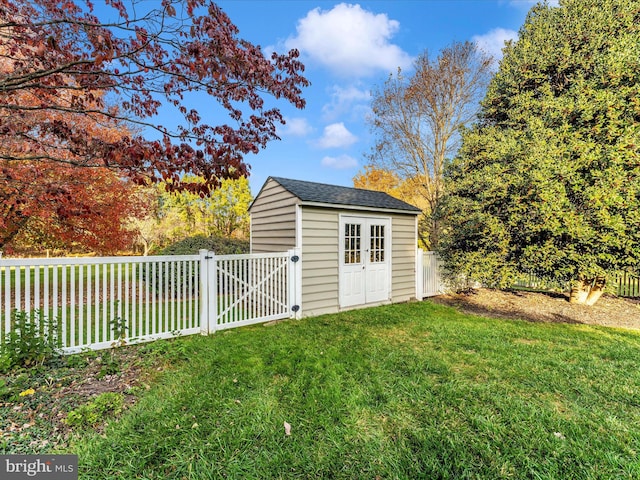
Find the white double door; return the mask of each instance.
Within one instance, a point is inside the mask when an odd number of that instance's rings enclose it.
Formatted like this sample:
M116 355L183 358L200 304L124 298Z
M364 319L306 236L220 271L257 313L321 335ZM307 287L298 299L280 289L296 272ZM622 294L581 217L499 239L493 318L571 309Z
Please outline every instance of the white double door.
M391 218L345 216L340 217L340 230L341 234L340 251L340 307L347 307L387 301L390 297L391 234Z

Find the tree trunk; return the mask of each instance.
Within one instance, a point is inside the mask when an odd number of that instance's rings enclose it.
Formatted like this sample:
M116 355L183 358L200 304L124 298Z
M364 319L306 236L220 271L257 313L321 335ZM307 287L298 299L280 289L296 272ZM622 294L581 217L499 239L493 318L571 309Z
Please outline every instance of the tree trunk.
M606 284L606 277L602 276L596 276L598 277L586 279L582 277L572 284L570 295L569 302L573 304L580 304L588 306L591 306L595 304L604 292L604 288Z
M590 290L587 298L585 302L586 305L591 306L595 304L604 292L604 290L606 283L606 277L602 276L597 276Z
M142 239L143 249L143 256L148 256L149 252L150 242L145 239Z
M580 278L572 284L570 295L569 302L573 304L585 304L589 295L593 281L592 279L588 279Z

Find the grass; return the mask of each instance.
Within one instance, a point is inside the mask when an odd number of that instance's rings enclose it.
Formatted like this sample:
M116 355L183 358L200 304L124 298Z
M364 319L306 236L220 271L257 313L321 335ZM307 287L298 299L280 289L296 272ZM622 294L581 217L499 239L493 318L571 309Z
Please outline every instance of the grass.
M80 455L81 478L209 479L214 478L478 478L587 479L640 478L640 334L592 326L526 323L463 315L450 308L424 302L383 307L221 332L209 337L193 337L176 343L191 360L166 373L136 404L102 434L85 434L69 451ZM285 433L284 422L291 424L291 435Z

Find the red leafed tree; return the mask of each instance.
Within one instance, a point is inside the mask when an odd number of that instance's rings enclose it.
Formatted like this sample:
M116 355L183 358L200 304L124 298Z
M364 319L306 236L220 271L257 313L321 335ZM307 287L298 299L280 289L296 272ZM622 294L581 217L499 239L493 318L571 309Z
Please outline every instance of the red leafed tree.
M206 179L206 187L215 187L221 178L238 177L247 173L244 155L258 150L276 137L276 124L283 122L279 109L266 107L263 95L284 98L299 108L305 107L300 90L309 83L301 74L303 68L294 49L286 55L273 54L268 60L257 46L238 38L238 30L218 6L205 0L164 0L160 3L111 0L105 2L110 11L97 17L89 0L83 3L66 0L0 0L0 31L3 71L0 81L0 139L20 140L20 151L3 150L2 158L9 160L61 160L59 151L71 151L75 165L118 167L135 180L168 178L180 189L180 173L187 172ZM89 137L67 117L34 123L29 121L34 110L93 115L97 120L114 119L155 130L160 138L152 141L138 134L107 141ZM173 105L182 121L174 128L161 125L157 119L161 106ZM201 113L185 106L186 96L204 109L203 114L209 119L221 110L228 114L228 123L210 125L204 122ZM20 105L18 93L26 91L39 98L38 106Z
M39 204L55 210L58 219L83 218L79 213L90 207L77 201L82 192L74 188L103 176L99 169L104 168L114 172L116 178L126 177L139 184L165 179L176 189L185 188L205 194L225 179L248 175L245 157L277 138L276 125L284 122L278 109L267 106L266 97L284 99L299 108L305 107L300 88L308 85L296 50L266 58L259 47L239 38L238 30L218 5L202 0L164 0L160 3L107 0L101 12L94 11L91 1L51 0L0 0L0 200L4 201L0 225L6 239L14 236L32 217ZM105 135L89 132L87 124L96 132L102 127L125 126L129 134ZM168 106L176 108L170 125L163 125L159 119L160 109ZM204 183L186 184L182 180L184 172L206 179ZM187 106L189 102L197 103L201 113ZM216 118L214 126L207 123L202 118ZM26 184L39 187L23 192Z
M105 2L112 10L97 17L89 0L83 3L66 0L0 0L0 31L3 71L0 81L0 139L21 140L21 150L2 154L6 160L59 160L61 148L71 152L77 165L117 167L123 169L135 180L169 178L179 189L181 173L188 172L207 180L206 187L216 186L221 178L238 177L247 174L244 154L255 152L276 137L276 124L283 122L279 110L265 106L264 95L287 99L297 107L305 107L300 88L309 84L301 74L304 67L297 59L297 50L281 56L275 53L268 60L257 46L238 38L238 30L218 6L205 0L164 0L160 3L111 0ZM87 114L100 118L121 120L158 131L159 140L148 140L140 134L108 141L88 137L83 130L64 118L32 124L29 113L35 110ZM228 114L228 123L208 125L198 111L184 107L185 95L192 99L195 93L201 93L212 105L199 96L196 101L208 119L221 109ZM156 122L162 105L174 105L183 119L173 130ZM27 91L40 98L39 105L25 106L20 104L17 93Z
M46 248L59 248L67 250L71 247L103 253L111 253L131 246L134 234L125 228L128 218L143 213L143 207L135 194L136 186L128 179L123 177L115 170L104 167L84 168L75 164L76 160L73 153L63 148L58 148L56 161L50 159L28 160L12 160L0 159L0 251L40 251ZM102 122L90 114L68 113L34 109L24 115L32 123L54 123L65 120L73 123L84 131L87 137L99 139L106 142L117 140L127 134L127 130L112 119ZM7 138L0 151L8 154L23 151L23 141L19 138L13 139ZM40 100L28 91L16 93L16 98L23 107L38 105ZM41 137L42 144L49 142L50 148L59 146L49 137Z
M6 228L0 228L0 241L6 251L41 251L46 248L56 248L67 250L73 248L106 254L129 248L132 244L134 233L125 228L127 219L141 214L145 207L138 202L134 192L135 187L129 180L120 178L107 168L85 169L60 165L52 162L44 162L38 165L23 164L11 170L12 179L11 187L23 184L24 188L17 191L6 184L0 187L0 197L4 200L0 212L3 216Z

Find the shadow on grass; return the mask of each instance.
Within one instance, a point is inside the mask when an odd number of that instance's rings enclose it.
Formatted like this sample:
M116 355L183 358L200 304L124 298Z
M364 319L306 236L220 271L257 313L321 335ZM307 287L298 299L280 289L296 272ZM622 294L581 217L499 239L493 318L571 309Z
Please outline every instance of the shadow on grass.
M481 293L476 290L469 290L462 293L437 296L427 299L434 303L451 306L463 313L495 318L510 319L519 319L531 322L582 324L586 323L572 316L552 311L560 305L569 306L568 295L557 292L528 291L511 289L501 291L485 289ZM489 298L494 294L495 299Z

